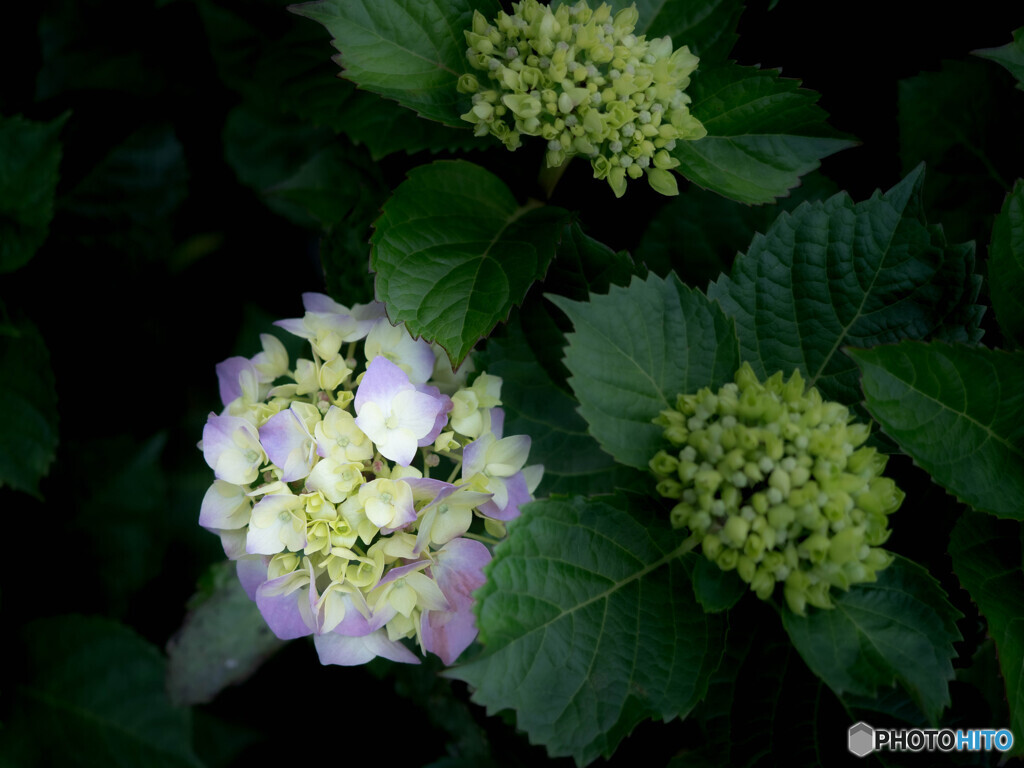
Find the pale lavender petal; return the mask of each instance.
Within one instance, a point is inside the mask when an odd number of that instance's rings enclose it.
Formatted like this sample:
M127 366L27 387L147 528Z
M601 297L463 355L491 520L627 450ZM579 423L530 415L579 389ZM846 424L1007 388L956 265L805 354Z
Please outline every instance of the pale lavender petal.
M222 530L209 529L219 535L225 555L230 560L237 560L246 555L246 531L241 529L220 529Z
M483 470L483 459L485 450L494 440L490 433L486 433L479 438L470 442L463 447L463 452L462 456L463 460L463 477L467 479Z
M258 375L255 368L249 359L239 356L227 359L216 365L215 369L218 377L219 391L223 405L227 406L243 394L239 379L242 370L251 370L254 376Z
M258 587L267 580L268 566L271 558L267 556L260 556L256 557L244 557L236 561L236 572L243 588L251 600L255 600Z
M402 391L414 389L407 375L399 367L383 357L376 357L368 364L366 372L357 390L354 402L357 415L366 401L374 401L387 411L385 406L390 404L396 395Z
M243 418L231 416L221 416L211 413L203 431L202 448L206 462L213 469L216 478L237 485L245 485L252 482L256 479L263 454L256 428Z
M421 393L427 394L441 402L442 406L438 412L434 423L430 432L419 441L418 446L432 445L438 436L448 424L448 415L453 407L453 403L450 397L443 395L437 387L425 385L421 385L416 388Z
M402 643L388 640L386 631L380 630L361 637L342 636L335 632L316 636L314 641L321 664L333 664L347 666L353 666L365 663L379 656L398 662L418 664L419 660Z
M412 488L414 501L420 501L427 499L433 499L432 504L456 491L459 486L433 478L405 478L404 481Z
M502 437L505 417L505 414L503 409L499 407L490 408L491 432L499 439Z
M326 313L349 314L348 308L336 302L328 296L324 294L312 292L307 292L302 294L303 306L306 311L313 312Z
M402 466L408 467L416 456L417 442L415 436L407 430L398 429L385 431L383 436L370 435L377 438L375 443L382 456ZM359 422L357 416L357 425L363 428Z
M305 326L303 318L294 318L292 319L284 319L276 321L273 324L300 338L311 339L314 335Z
M505 484L508 496L508 500L504 507L499 507L493 500L479 506L479 511L487 517L502 521L508 521L520 516L519 506L533 500L522 470L511 477L497 479Z
M448 543L436 553L434 562L430 568L431 574L450 604L457 609L473 605L472 593L486 582L483 569L492 558L490 551L481 542L464 538L456 538Z
M364 636L372 632L373 630L368 619L360 613L353 603L351 596L345 596L346 611L345 617L332 631L340 635L357 637Z
M290 409L276 414L267 421L259 430L260 441L270 460L284 471L281 479L286 483L306 477L309 473L315 460L312 438L297 415Z
M473 606L472 592L485 583L483 568L491 559L490 551L480 542L459 538L450 542L438 553L430 570L439 587L454 609L449 611L425 611L421 618L421 633L425 649L438 655L447 666L453 664L464 650L471 644L477 635Z
M419 570L423 570L424 566L424 561L420 560L403 566L395 567L391 568L386 575L384 575L378 583L378 586L384 585L401 577L413 571Z
M432 611L424 612L421 617L421 635L424 649L439 656L446 666L453 665L463 651L471 644L478 634L472 608L456 611Z
M275 589L283 580L291 578L294 574L285 575L263 583L256 591L256 603L264 619L270 628L279 639L288 640L313 634L313 622L308 603L308 587L303 587L284 594L274 594Z
M238 529L248 524L252 505L251 499L246 495L244 488L216 479L203 497L198 524L207 529Z

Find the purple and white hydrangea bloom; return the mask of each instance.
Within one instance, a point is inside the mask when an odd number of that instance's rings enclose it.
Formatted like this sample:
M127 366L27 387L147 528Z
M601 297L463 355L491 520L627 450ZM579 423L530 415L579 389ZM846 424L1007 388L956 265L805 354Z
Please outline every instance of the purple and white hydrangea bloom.
M299 358L292 367L282 343L272 335L261 336L262 351L252 358L233 357L216 366L223 411L209 416L200 447L216 478L203 499L198 522L220 536L227 556L237 561L239 580L272 629L282 640L312 635L322 664L354 665L379 657L417 664L408 641L452 664L476 637L472 592L484 583L483 569L492 555L481 539L504 533L503 523L519 515L519 506L531 498L543 468L525 466L530 443L525 436L504 437L499 378L481 372L468 384L469 365L453 375L444 350L412 337L402 325L391 326L380 303L346 307L321 294L303 294L304 316L276 324L312 344L312 359Z

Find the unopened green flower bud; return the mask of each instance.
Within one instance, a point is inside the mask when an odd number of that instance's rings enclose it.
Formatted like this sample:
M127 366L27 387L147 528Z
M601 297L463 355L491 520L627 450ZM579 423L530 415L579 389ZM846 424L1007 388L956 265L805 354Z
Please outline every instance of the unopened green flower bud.
M762 383L745 363L731 382L716 392L707 387L694 394L679 393L675 409L663 412L657 420L673 443L672 452L659 452L650 465L661 482L673 464L665 458L679 455L672 484L658 485L658 491L689 504L685 515L673 509L672 525L688 528L702 538L704 555L724 569L735 568L760 598L769 598L777 581L785 581L784 597L791 610L804 613L806 607L831 608L830 587L845 589L876 578L876 572L890 563L892 557L879 548L889 535L887 516L898 506L903 494L890 479L880 476L886 461L873 449L861 448L869 428L852 423L848 407L825 400L796 373L787 381L779 371ZM640 108L645 126L660 119L660 110Z

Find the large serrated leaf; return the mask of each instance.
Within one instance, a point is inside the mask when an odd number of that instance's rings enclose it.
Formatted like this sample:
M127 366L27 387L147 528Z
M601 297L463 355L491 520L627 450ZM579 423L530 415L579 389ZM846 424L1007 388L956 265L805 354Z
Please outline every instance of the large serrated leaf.
M692 0L688 2L666 2L662 0L611 0L610 4L613 10L617 11L635 4L639 13L635 34L644 35L649 39L670 35L675 49L687 45L691 52L700 57L702 66L723 60L728 56L738 37L735 31L736 23L743 9L743 4L738 0Z
M1000 47L976 50L972 52L976 55L994 61L1004 67L1018 80L1016 88L1024 90L1024 27L1014 30L1012 42Z
M816 105L819 94L799 87L800 81L780 78L778 70L766 70L729 63L697 72L687 90L692 99L691 111L704 125L709 134L698 141L679 141L671 154L681 162L677 170L692 182L737 201L756 204L772 202L798 184L801 176L817 168L821 159L853 145L853 141L826 125L826 112Z
M36 327L27 321L0 328L0 487L7 486L40 497L39 481L48 472L55 455L58 438L58 419L56 385L46 344Z
M988 622L989 632L995 642L1009 705L1016 754L1024 753L1024 572L1022 568L1021 527L1007 521L997 521L990 517L969 512L960 519L951 535L949 549L955 572Z
M718 665L724 639L721 616L705 614L693 599L686 566L679 556L686 547L677 533L657 524L644 525L623 508L601 501L576 498L568 501L543 501L525 505L522 516L511 524L508 538L496 548L486 584L477 592L479 633L486 649L484 655L447 673L474 686L473 699L493 711L512 708L531 741L544 744L552 756L572 755L581 766L601 755L609 756L636 724L649 717L665 719L686 715L703 696L711 673Z
M783 624L799 653L810 668L841 697L846 694L874 697L897 682L908 691L932 724L937 722L943 708L950 703L948 682L954 677L951 660L955 655L953 643L962 639L955 623L961 614L949 604L941 587L923 568L897 555L895 562L878 574L877 582L858 584L848 591L833 594L834 609L812 611L804 618L784 609L782 613Z
M620 462L643 470L662 444L662 429L651 422L663 410L674 407L676 395L695 392L703 387L717 388L731 379L740 363L734 325L702 294L685 286L672 274L666 279L651 274L645 281L635 276L628 288L613 286L606 296L591 296L590 302L573 302L558 296L549 297L574 322L575 332L568 335L566 363L573 376L569 381L580 403L580 412L600 445Z
M134 768L201 768L202 764L192 751L189 711L171 706L164 689L164 660L156 649L128 628L105 619L68 616L38 621L25 630L31 676L29 683L18 691L16 718L6 732L28 729L36 760L29 765L107 765Z
M495 17L500 6L492 0L432 0L425 2L414 0L322 0L290 7L291 11L322 23L333 35L333 44L340 52L337 60L344 70L343 74L362 88L394 100L425 117L455 126L462 126L459 104L462 98L456 88L459 76L467 70L465 30L470 29L474 10L479 10L489 18Z
M897 345L849 351L849 355L860 365L867 408L889 436L942 486L978 510L1020 520L1024 519L1024 352L1008 352L941 343L904 342Z
M1024 347L1024 180L1018 180L1012 192L1007 196L1002 208L994 223L989 253L990 257L988 264L989 283L993 307L1003 333Z
M976 324L982 309L974 304L979 285L973 273L974 255L971 246L947 247L940 230L927 227L920 210L920 189L924 176L920 168L886 193L856 204L843 192L822 203L803 204L791 214L782 213L763 236L756 236L746 254L738 255L731 274L710 285L707 294L736 320L742 356L761 377L796 369L828 399L851 405L861 400L856 364L840 352L847 345L863 347L937 335L954 340L975 341L981 336Z
M520 207L504 182L483 168L464 161L441 161L413 169L384 206L371 240L371 267L377 272L376 297L387 304L388 315L392 322L404 321L411 334L439 342L456 368L476 342L507 317L513 306L521 303L532 283L544 276L569 213L554 206Z
M536 492L539 498L553 493L589 495L612 492L617 488L635 484L637 473L615 462L587 432L586 422L576 411L577 404L572 397L554 384L529 347L518 322L511 322L505 337L488 341L485 360L486 372L503 378L502 403L506 413L505 434L527 434L531 437L530 462L544 465L544 477Z
M52 216L62 149L58 136L70 113L66 114L49 123L39 123L17 116L7 118L0 116L0 273L13 271L28 261L46 238Z

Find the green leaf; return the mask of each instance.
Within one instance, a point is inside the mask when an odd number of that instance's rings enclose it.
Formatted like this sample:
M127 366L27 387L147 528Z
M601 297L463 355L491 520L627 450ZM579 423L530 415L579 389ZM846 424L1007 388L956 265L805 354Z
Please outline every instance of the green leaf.
M820 200L837 192L836 185L816 172L805 177L800 187L773 206L751 206L738 203L694 185L687 185L655 214L634 253L635 258L653 271L663 275L674 269L688 285L702 287L729 270L737 253L747 247L756 233L765 231L782 210L792 210L805 200Z
M289 177L265 190L265 194L271 207L285 214L290 220L301 223L305 221L326 228L343 221L357 201L362 191L359 181L359 172L349 163L344 149L339 143L334 143L313 155Z
M330 36L324 28L295 17L281 19L280 8L274 8L269 21L256 15L250 6L245 19L223 8L202 1L199 7L221 78L231 87L243 93L248 101L275 112L279 110L299 118L305 123L348 136L354 143L366 145L375 161L397 151L448 150L480 148L487 144L467 130L453 128L430 120L408 120L409 112L397 103L356 88L355 84L340 78L337 66L326 57Z
M621 463L644 470L662 444L662 429L651 422L663 410L674 407L676 395L695 392L703 387L716 388L731 380L740 363L734 324L702 294L687 287L673 274L664 279L651 274L645 281L635 277L628 288L613 286L607 296L592 295L589 302L575 302L556 296L548 297L573 320L576 332L569 334L565 362L572 374L570 383L580 403L580 412L600 445Z
M28 261L47 237L50 221L53 215L54 200L62 149L58 136L71 113L66 113L49 123L41 123L27 120L19 116L7 118L0 116L0 273L14 271Z
M600 755L609 756L636 724L649 717L668 719L685 716L705 694L710 674L718 665L724 640L721 617L704 613L693 599L686 566L679 558L687 546L678 534L656 523L645 525L623 509L603 501L576 498L568 501L540 501L525 506L521 517L509 525L509 537L496 548L484 586L477 593L480 636L486 650L483 656L447 672L474 687L473 699L491 712L514 708L519 728L526 730L532 742L544 744L552 756L572 755L581 767Z
M201 764L192 751L189 711L171 706L164 689L164 660L156 649L126 627L104 619L68 616L34 622L25 631L32 680L18 692L24 727L31 729L40 750L46 749L45 764L102 765L147 768L199 768Z
M1024 609L1024 572L1022 566L1021 525L999 520L969 511L958 522L950 538L949 551L952 558L954 571L988 623L990 636L994 639L1011 715L1011 729L1014 735L1014 754L1021 754L1024 749Z
M168 256L174 247L173 214L188 195L188 173L183 146L169 122L141 127L112 148L67 195L62 194L59 203L60 211L74 215L75 222L60 231L71 230L79 240L96 247L115 250L134 259L142 255L152 258Z
M577 402L554 384L529 347L518 322L509 323L507 336L489 340L481 369L503 378L501 398L506 415L505 434L528 434L531 438L530 463L544 465L544 477L535 495L540 497L555 493L589 495L612 492L619 487L636 486L637 474L614 461L587 432L586 421L576 412ZM640 477L641 484L648 479L645 474Z
M626 251L617 252L584 233L579 224L574 222L563 235L554 259L545 278L545 284L555 287L560 296L576 300L586 300L590 293L606 292L612 284L627 285L634 274L646 275L646 269L636 264ZM566 382L569 373L563 362L564 332L569 326L563 314L549 303L540 291L533 291L527 297L518 315L523 331L537 361L548 373L554 383L569 392Z
M46 345L37 328L27 320L4 327L0 333L0 438L0 486L6 485L40 498L39 481L48 472L56 454L58 418L56 386Z
M1019 345L1024 347L1024 180L1019 179L1006 199L993 227L988 263L989 283L993 307L1003 333Z
M679 141L671 154L680 161L679 172L694 183L737 201L756 204L772 202L798 184L801 176L817 168L821 159L854 144L852 140L833 130L825 121L827 115L816 103L819 97L815 92L799 88L800 81L780 78L778 70L765 70L728 63L722 66L698 70L686 92L692 97L691 111L704 125L708 136L696 141Z
M919 203L923 172L919 169L886 193L855 205L844 192L821 203L803 204L791 214L782 213L763 236L755 236L747 253L738 256L731 275L709 285L708 295L736 320L742 356L760 377L798 369L811 386L817 386L825 398L851 406L861 400L856 364L839 351L844 346L870 347L907 338L923 338L939 335L952 340L977 341L981 308L973 304L979 288L972 248L947 246L939 228L926 227Z
M930 344L907 342L868 350L851 350L847 353L860 365L867 407L884 431L943 487L978 510L1020 520L1024 519L1024 352L1013 353L934 342Z
M953 677L952 659L955 655L953 643L962 639L955 623L961 614L949 604L942 589L926 570L911 561L897 556L894 563L880 573L876 582L856 585L847 592L833 594L834 610L814 610L804 617L782 610L783 625L806 664L838 695L876 696L897 682L907 690L933 725L938 721L942 709L950 703L948 683Z
M466 161L442 161L413 169L385 205L371 240L371 266L377 273L377 298L385 302L392 322L404 321L411 333L439 343L447 352L454 368L458 366L478 340L507 318L514 305L521 304L531 284L544 276L569 213L559 207L519 207L507 185L491 173Z
M943 61L939 71L922 73L898 82L898 123L902 172L906 174L923 162L929 167L929 182L924 191L925 210L940 212L947 235L952 240L982 240L987 234L988 222L1010 188L1014 177L1004 175L1006 169L1020 168L1024 163L1024 148L1019 140L1018 126L1024 121L1024 102L1011 92L1009 76L973 58L965 61ZM962 109L964 103L971 103L971 109Z
M172 702L178 705L190 705L210 702L224 687L244 681L271 655L284 645L270 630L255 604L246 594L235 575L235 563L221 563L216 566L214 591L190 610L181 628L168 643L167 691Z
M717 612L732 608L748 590L748 586L739 577L735 571L723 571L717 564L699 554L693 556L693 571L692 578L695 597L706 612Z
M743 9L743 4L738 0L699 0L687 2L667 2L663 0L634 0L640 15L634 31L636 35L646 35L648 40L667 35L671 36L674 47L688 46L691 52L700 57L702 67L723 60L728 56L738 38L735 31L737 21ZM633 0L611 0L610 4L615 12L634 4Z
M467 70L465 30L471 28L474 8L489 18L495 17L500 6L492 0L436 0L426 3L415 0L322 0L290 7L293 12L323 24L331 33L334 45L341 53L335 58L344 70L343 75L364 89L394 100L425 117L458 127L467 125L460 119L462 98L456 89L458 77Z
M1024 91L1024 27L1020 27L1012 33L1013 38L1012 42L1000 47L976 50L971 53L995 62L1006 68L1017 80L1017 88Z

